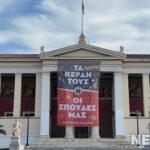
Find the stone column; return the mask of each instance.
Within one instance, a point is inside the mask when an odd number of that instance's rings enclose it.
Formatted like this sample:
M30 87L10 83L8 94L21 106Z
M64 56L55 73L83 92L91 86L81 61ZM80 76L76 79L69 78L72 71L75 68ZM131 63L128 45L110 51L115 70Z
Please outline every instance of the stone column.
M123 102L124 106L124 115L125 117L129 117L130 115L130 111L129 107L130 109L129 100L129 84L128 77L128 73L124 73L123 76L123 98L124 104Z
M74 136L73 127L66 127L65 134L65 138L74 138Z
M41 105L41 124L40 135L47 136L49 136L49 127L50 111L50 73L44 72L42 74L42 90Z
M35 90L36 88L35 95L35 117L40 117L41 111L41 99L42 85L42 74L41 73L37 73L36 76L36 86Z
M149 74L143 74L143 96L144 110L144 114L146 118L147 116L148 118L150 109L149 94L149 87L150 89L149 84Z
M99 126L97 127L92 127L91 130L91 138L98 139L96 138L100 138L99 131Z
M119 136L117 137L121 136L124 136L124 116L123 101L123 84L122 73L114 73L114 102L115 118L115 133L116 137Z
M20 117L21 103L21 97L22 83L22 74L21 73L17 73L16 75L15 73L15 82L14 97L14 101L13 112L13 116L16 117Z

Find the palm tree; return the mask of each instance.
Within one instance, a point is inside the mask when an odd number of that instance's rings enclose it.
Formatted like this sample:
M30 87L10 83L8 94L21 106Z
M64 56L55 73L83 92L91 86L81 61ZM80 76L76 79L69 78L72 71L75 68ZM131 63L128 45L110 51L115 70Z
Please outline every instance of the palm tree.
M1 129L2 128L3 128L3 125L0 125L0 133L1 134L6 135L6 131L4 129Z

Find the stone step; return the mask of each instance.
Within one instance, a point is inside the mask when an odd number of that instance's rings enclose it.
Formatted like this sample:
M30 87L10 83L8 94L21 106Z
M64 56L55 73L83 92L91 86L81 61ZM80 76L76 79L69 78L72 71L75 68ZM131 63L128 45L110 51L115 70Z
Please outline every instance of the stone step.
M130 142L125 139L91 139L72 139L58 138L40 137L38 140L29 147L24 149L29 150L52 150L50 149L59 150L76 150L80 149L87 150L89 147L89 150L94 149L98 150L101 149L116 149L120 150L124 149L135 150L140 149L136 146L134 146L130 144Z
M126 149L133 150L138 150L139 148L130 144L130 141L128 141L124 138L115 139L117 138L94 139L90 138L86 139L75 139L57 138L50 138L47 136L41 136L37 141L28 147L25 148L25 150L79 150L77 149L85 150L89 149L90 150L94 149L97 150L102 150L100 149L109 150L116 150L114 149L120 150L118 149L122 150Z
M101 148L97 147L83 147L85 148L79 147L76 148L72 147L62 147L64 148L53 147L47 148L49 147L45 148L47 147L40 148L42 147L35 147L37 148L27 149L24 150L147 150L143 148L144 149L138 148L127 148L113 147L114 148L110 147L109 148L107 147L108 148L104 147L99 147Z

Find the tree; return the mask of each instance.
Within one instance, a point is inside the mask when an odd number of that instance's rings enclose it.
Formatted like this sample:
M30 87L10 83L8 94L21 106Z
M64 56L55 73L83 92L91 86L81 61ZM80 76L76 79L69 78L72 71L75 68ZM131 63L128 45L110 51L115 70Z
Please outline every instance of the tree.
M4 129L1 129L2 128L3 128L3 125L0 125L0 133L1 134L6 135L6 131Z

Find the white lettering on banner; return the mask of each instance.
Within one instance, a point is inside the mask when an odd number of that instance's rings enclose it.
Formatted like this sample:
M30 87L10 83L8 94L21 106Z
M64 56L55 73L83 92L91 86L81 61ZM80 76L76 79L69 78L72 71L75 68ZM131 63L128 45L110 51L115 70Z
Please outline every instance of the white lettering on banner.
M82 113L76 112L78 113L75 112L71 113L70 111L68 115L69 115L69 118L88 118L86 116L86 112L80 112Z
M82 105L77 105L71 104L73 105L65 104L60 104L59 106L59 110L65 110L63 111L67 110L76 111L76 110L81 111L96 111L96 105L90 105L84 106L86 105L80 106Z
M74 111L76 108L76 106L74 105L70 105L70 110Z
M91 105L87 105L87 111L91 111Z
M65 77L68 78L92 78L92 73L90 72L65 72Z
M83 69L81 65L73 65L76 72L77 71L83 71Z
M83 85L89 85L89 79L76 79L68 78L67 81L68 79L68 84L72 84L77 85L77 84L81 85L85 84Z
M96 111L96 105L92 105L92 111Z
M73 98L73 102L76 103L82 103L82 98Z
M69 112L68 115L69 118L86 118L86 113L87 115L86 111L96 111L96 105L86 105L88 106L82 105L77 105L77 103L80 104L82 104L83 101L82 98L78 98L77 97L73 98L73 103L75 103L70 105L68 104L59 104L59 110L64 111L68 110L69 111L82 111L80 112Z
M63 110L63 107L62 109L63 105L64 104L59 104L59 110Z
M79 111L81 106L82 105L76 105L77 110Z

